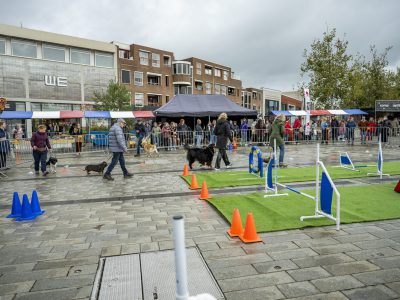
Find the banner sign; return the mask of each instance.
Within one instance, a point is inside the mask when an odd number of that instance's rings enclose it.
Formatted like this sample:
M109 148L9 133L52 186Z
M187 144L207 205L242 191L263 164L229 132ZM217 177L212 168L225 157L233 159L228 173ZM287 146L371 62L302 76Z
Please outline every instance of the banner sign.
M309 89L308 88L304 88L304 89L305 109L307 114L306 113L305 135L310 135L311 128L310 125L310 103L311 105Z
M375 105L375 111L380 112L400 112L400 100L376 100Z

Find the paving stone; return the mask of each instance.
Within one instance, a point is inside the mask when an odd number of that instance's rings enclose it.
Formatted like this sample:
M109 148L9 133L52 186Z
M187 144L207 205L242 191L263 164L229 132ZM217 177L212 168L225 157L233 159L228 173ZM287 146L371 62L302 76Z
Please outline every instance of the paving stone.
M344 243L344 244L333 245L316 247L312 247L313 250L321 255L322 255L347 252L360 250L361 249L352 244L348 243Z
M396 282L388 283L385 285L390 288L390 289L394 291L400 296L400 281Z
M90 265L80 265L71 267L71 268L68 273L68 276L77 276L81 275L94 274L97 272L98 268L98 264L94 264Z
M226 257L231 257L244 255L246 254L242 248L229 248L225 249L221 249L208 251L203 251L202 254L205 259L216 259Z
M249 265L243 265L241 266L230 267L226 268L216 269L213 270L213 274L216 279L225 279L245 276L258 274L256 269L253 266Z
M366 260L380 258L385 257L400 256L400 251L397 251L391 248L380 248L378 249L373 249L357 251L346 252L346 255L353 257L354 259L361 260Z
M278 272L274 273L246 276L238 278L220 280L219 284L223 292L237 291L239 290L270 286L286 283L293 282L292 278L284 272Z
M74 276L55 278L40 279L36 281L31 291L50 290L82 286L91 285L94 281L95 273L90 275L84 275Z
M318 255L318 254L311 249L309 248L300 248L302 249L297 249L284 251L272 252L268 252L269 255L275 260L293 259Z
M277 286L280 291L288 298L293 297L297 297L306 296L319 293L319 292L313 285L306 281L302 282L298 282L286 284L282 284Z
M283 242L294 241L309 239L310 239L310 236L306 235L308 234L300 233L293 233L285 234L274 236L269 236L269 234L267 233L265 234L261 234L260 236L269 244L279 243Z
M388 288L382 285L379 285L375 286L371 286L360 288L354 289L347 291L343 291L344 294L352 300L374 300L378 299L380 300L393 299L397 298L397 294Z
M307 235L314 239L333 238L344 235L348 235L348 233L342 230L341 231L331 230L320 230L322 229L310 232L307 232Z
M76 288L68 288L52 290L47 290L35 292L23 293L17 294L15 300L39 300L50 299L55 300L55 299L59 300L82 299L80 292L83 291L87 294L87 288L85 287L78 287Z
M64 277L66 276L68 272L68 268L60 268L56 269L44 270L27 272L17 273L9 273L3 274L0 278L0 284L5 284L12 283L29 281L36 280L44 278L60 277Z
M295 240L294 243L300 247L302 248L315 247L330 245L337 244L340 242L332 238L321 238L319 239L301 240Z
M363 284L359 281L349 275L344 275L346 276L341 276L331 277L320 279L312 280L311 283L315 285L321 292L326 292L339 291L347 289L357 288L363 286Z
M38 270L55 269L65 267L69 267L77 265L84 265L97 264L99 261L99 257L95 256L91 256L91 257L68 259L57 260L47 261L38 262L34 268L34 270Z
M309 296L292 298L290 299L301 300L347 300L349 299L340 292L332 292L330 293L318 294Z
M154 243L144 243L140 245L140 251L143 252L148 252L157 251L159 250L158 243L156 242L152 242Z
M241 300L246 299L259 300L263 300L267 299L271 300L280 299L284 299L285 297L276 287L272 286L268 287L257 288L245 290L225 293L226 299L229 300Z
M248 244L242 245L242 247L247 254L261 253L270 252L282 251L287 250L296 249L300 248L293 242L284 242L282 243L277 243L269 244L271 243L263 244L262 243Z
M257 263L253 264L256 270L260 273L266 273L277 272L287 270L296 269L299 267L290 260L279 260L277 261L265 262L261 263Z
M321 278L327 277L331 276L327 271L322 268L318 266L318 267L305 268L303 269L288 271L288 274L297 281L304 281Z
M379 267L366 261L358 261L354 262L351 262L332 265L324 266L325 269L332 274L337 276L338 275L344 275L372 271L377 270L380 268Z
M18 264L10 265L0 266L0 275L1 273L18 272L32 271L36 263L26 263L24 264Z
M231 258L231 257L219 259L217 260L206 260L209 267L212 269L222 268L236 266L245 265L263 262L270 261L272 260L268 255L264 253L259 253L261 254L252 254L244 256L239 256Z
M363 273L354 275L355 278L368 285L371 285L383 283L388 283L398 281L400 281L400 269L388 269L384 270L380 270Z
M32 287L35 282L36 281L28 281L24 282L20 282L7 284L1 284L0 287L0 299L2 299L1 295L4 295L17 293L28 292Z
M106 247L102 248L101 252L101 256L104 257L109 256L113 256L120 255L121 253L121 246L119 245L120 246L116 246Z
M219 243L213 242L211 243L205 243L199 244L199 247L200 251L206 251L220 249L219 245L217 244Z
M361 233L359 234L353 234L345 236L341 236L335 237L335 241L336 240L342 243L352 243L362 241L372 240L376 240L378 239L375 235L368 233Z
M75 250L69 251L66 257L67 259L70 258L78 258L96 256L100 256L101 252L101 248L89 248L91 249L81 250Z
M349 228L342 229L346 232L350 234L354 234L369 233L380 232L385 231L385 230L377 226L372 225L369 225L365 226L360 226Z

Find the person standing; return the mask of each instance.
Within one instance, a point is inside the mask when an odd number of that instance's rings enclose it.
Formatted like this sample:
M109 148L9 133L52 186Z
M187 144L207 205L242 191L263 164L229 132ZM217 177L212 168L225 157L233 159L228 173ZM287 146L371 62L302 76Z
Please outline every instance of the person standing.
M281 115L279 115L275 118L271 127L270 138L269 142L272 148L274 147L274 139L276 142L276 146L279 147L280 152L279 155L279 166L282 167L287 167L287 165L283 163L284 159L285 150L284 147L284 140L283 140L285 132L285 128L284 125L285 121L285 117L282 113Z
M3 169L5 169L7 166L7 156L10 151L10 144L7 131L6 130L6 123L4 122L0 122L0 170Z
M37 132L33 133L31 140L31 145L33 149L34 164L35 174L38 175L39 173L39 163L41 167L42 175L45 176L49 173L46 169L47 156L47 152L52 150L49 140L48 135L45 130L47 130L46 125L39 125Z
M82 150L82 145L83 139L81 125L78 123L74 123L72 129L70 132L71 135L75 136L75 142L76 154L79 155Z
M360 134L361 144L366 144L366 138L367 132L368 122L365 117L366 116L362 116L362 118L358 123L359 131L360 129Z
M330 124L331 130L331 135L332 143L336 142L338 141L338 137L339 123L335 116L332 116Z
M347 143L349 144L351 141L351 145L354 145L354 133L356 126L356 124L354 120L354 117L351 116L346 124L347 138L348 138Z
M299 141L299 135L300 129L302 125L301 118L301 116L298 116L295 120L293 126L295 141L297 145Z
M216 149L217 147L218 149L218 153L215 165L215 170L218 171L220 170L221 157L222 158L227 168L231 168L231 164L227 155L226 150L228 139L232 142L233 142L232 136L229 123L227 121L227 114L222 112L218 118L218 119L214 132L217 137Z
M201 121L202 120L198 119L195 128L196 143L196 147L200 148L202 144L203 136L203 130L201 126Z
M211 124L210 127L210 144L216 144L217 140L217 138L215 134L216 120L214 119Z
M180 145L185 144L186 142L187 137L189 133L187 132L189 131L188 127L185 123L185 121L184 119L180 119L180 121L178 125L177 126L178 137L180 142Z
M322 144L324 143L328 144L329 135L328 130L329 126L326 118L324 116L321 120L322 139Z
M114 180L111 175L112 170L113 170L119 160L119 162L124 175L124 178L128 178L133 176L133 174L129 173L125 165L124 153L127 153L127 149L126 142L124 134L123 129L126 125L125 119L119 118L115 124L111 128L109 132L109 146L110 150L113 154L112 160L105 173L103 178L109 180Z
M136 135L137 139L136 152L135 157L139 157L140 155L140 149L142 141L146 134L146 129L144 125L143 124L142 120L139 119L136 125L135 126Z
M160 143L161 129L157 122L155 122L154 121L152 130L153 144L156 145L158 148L160 145Z

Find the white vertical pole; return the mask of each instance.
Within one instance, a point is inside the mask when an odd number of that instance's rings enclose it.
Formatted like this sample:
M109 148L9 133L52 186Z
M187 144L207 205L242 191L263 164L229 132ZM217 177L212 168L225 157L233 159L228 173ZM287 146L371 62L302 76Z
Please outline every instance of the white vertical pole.
M316 216L319 209L319 203L318 205L319 199L319 171L320 155L319 150L320 152L320 145L321 144L317 143L317 151L316 168L316 178L315 195L315 214Z
M173 216L173 235L175 251L175 259L176 281L176 300L186 300L189 298L187 278L187 272L186 255L185 242L184 221L183 216Z
M380 179L382 179L383 175L383 158L382 154L381 139L381 135L379 135L378 141L379 139L378 146L378 172L380 175ZM380 164L380 168L379 166Z
M274 139L274 166L275 170L274 174L275 178L275 192L278 193L278 189L277 185L278 181L278 167L277 154L276 143L276 139Z

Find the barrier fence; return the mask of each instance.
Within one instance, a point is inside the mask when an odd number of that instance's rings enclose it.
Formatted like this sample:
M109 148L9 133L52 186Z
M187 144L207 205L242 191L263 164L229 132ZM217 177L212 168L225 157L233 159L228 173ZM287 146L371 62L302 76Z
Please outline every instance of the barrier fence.
M397 147L400 146L400 132L399 128L376 128L372 129L356 128L352 129L346 128L329 128L325 129L317 128L311 130L310 134L306 135L303 129L285 129L284 139L286 144L307 143L335 143L378 144L378 135L382 134L382 142L386 147L391 146ZM93 133L81 135L66 135L48 134L52 148L52 155L58 156L71 155L83 153L91 153L108 154L108 134L104 133ZM148 133L146 139L157 146L160 150L173 151L181 148L186 144L202 147L217 142L217 138L211 131L203 131L199 132L195 131L164 131L160 133ZM0 142L0 171L7 169L20 164L33 161L30 139L13 139L9 140L3 138ZM252 129L240 130L232 130L233 138L238 147L246 147L250 145L257 145L261 146L269 144L269 134L267 129ZM130 133L126 133L125 138L128 148L135 152L138 139L135 134Z

